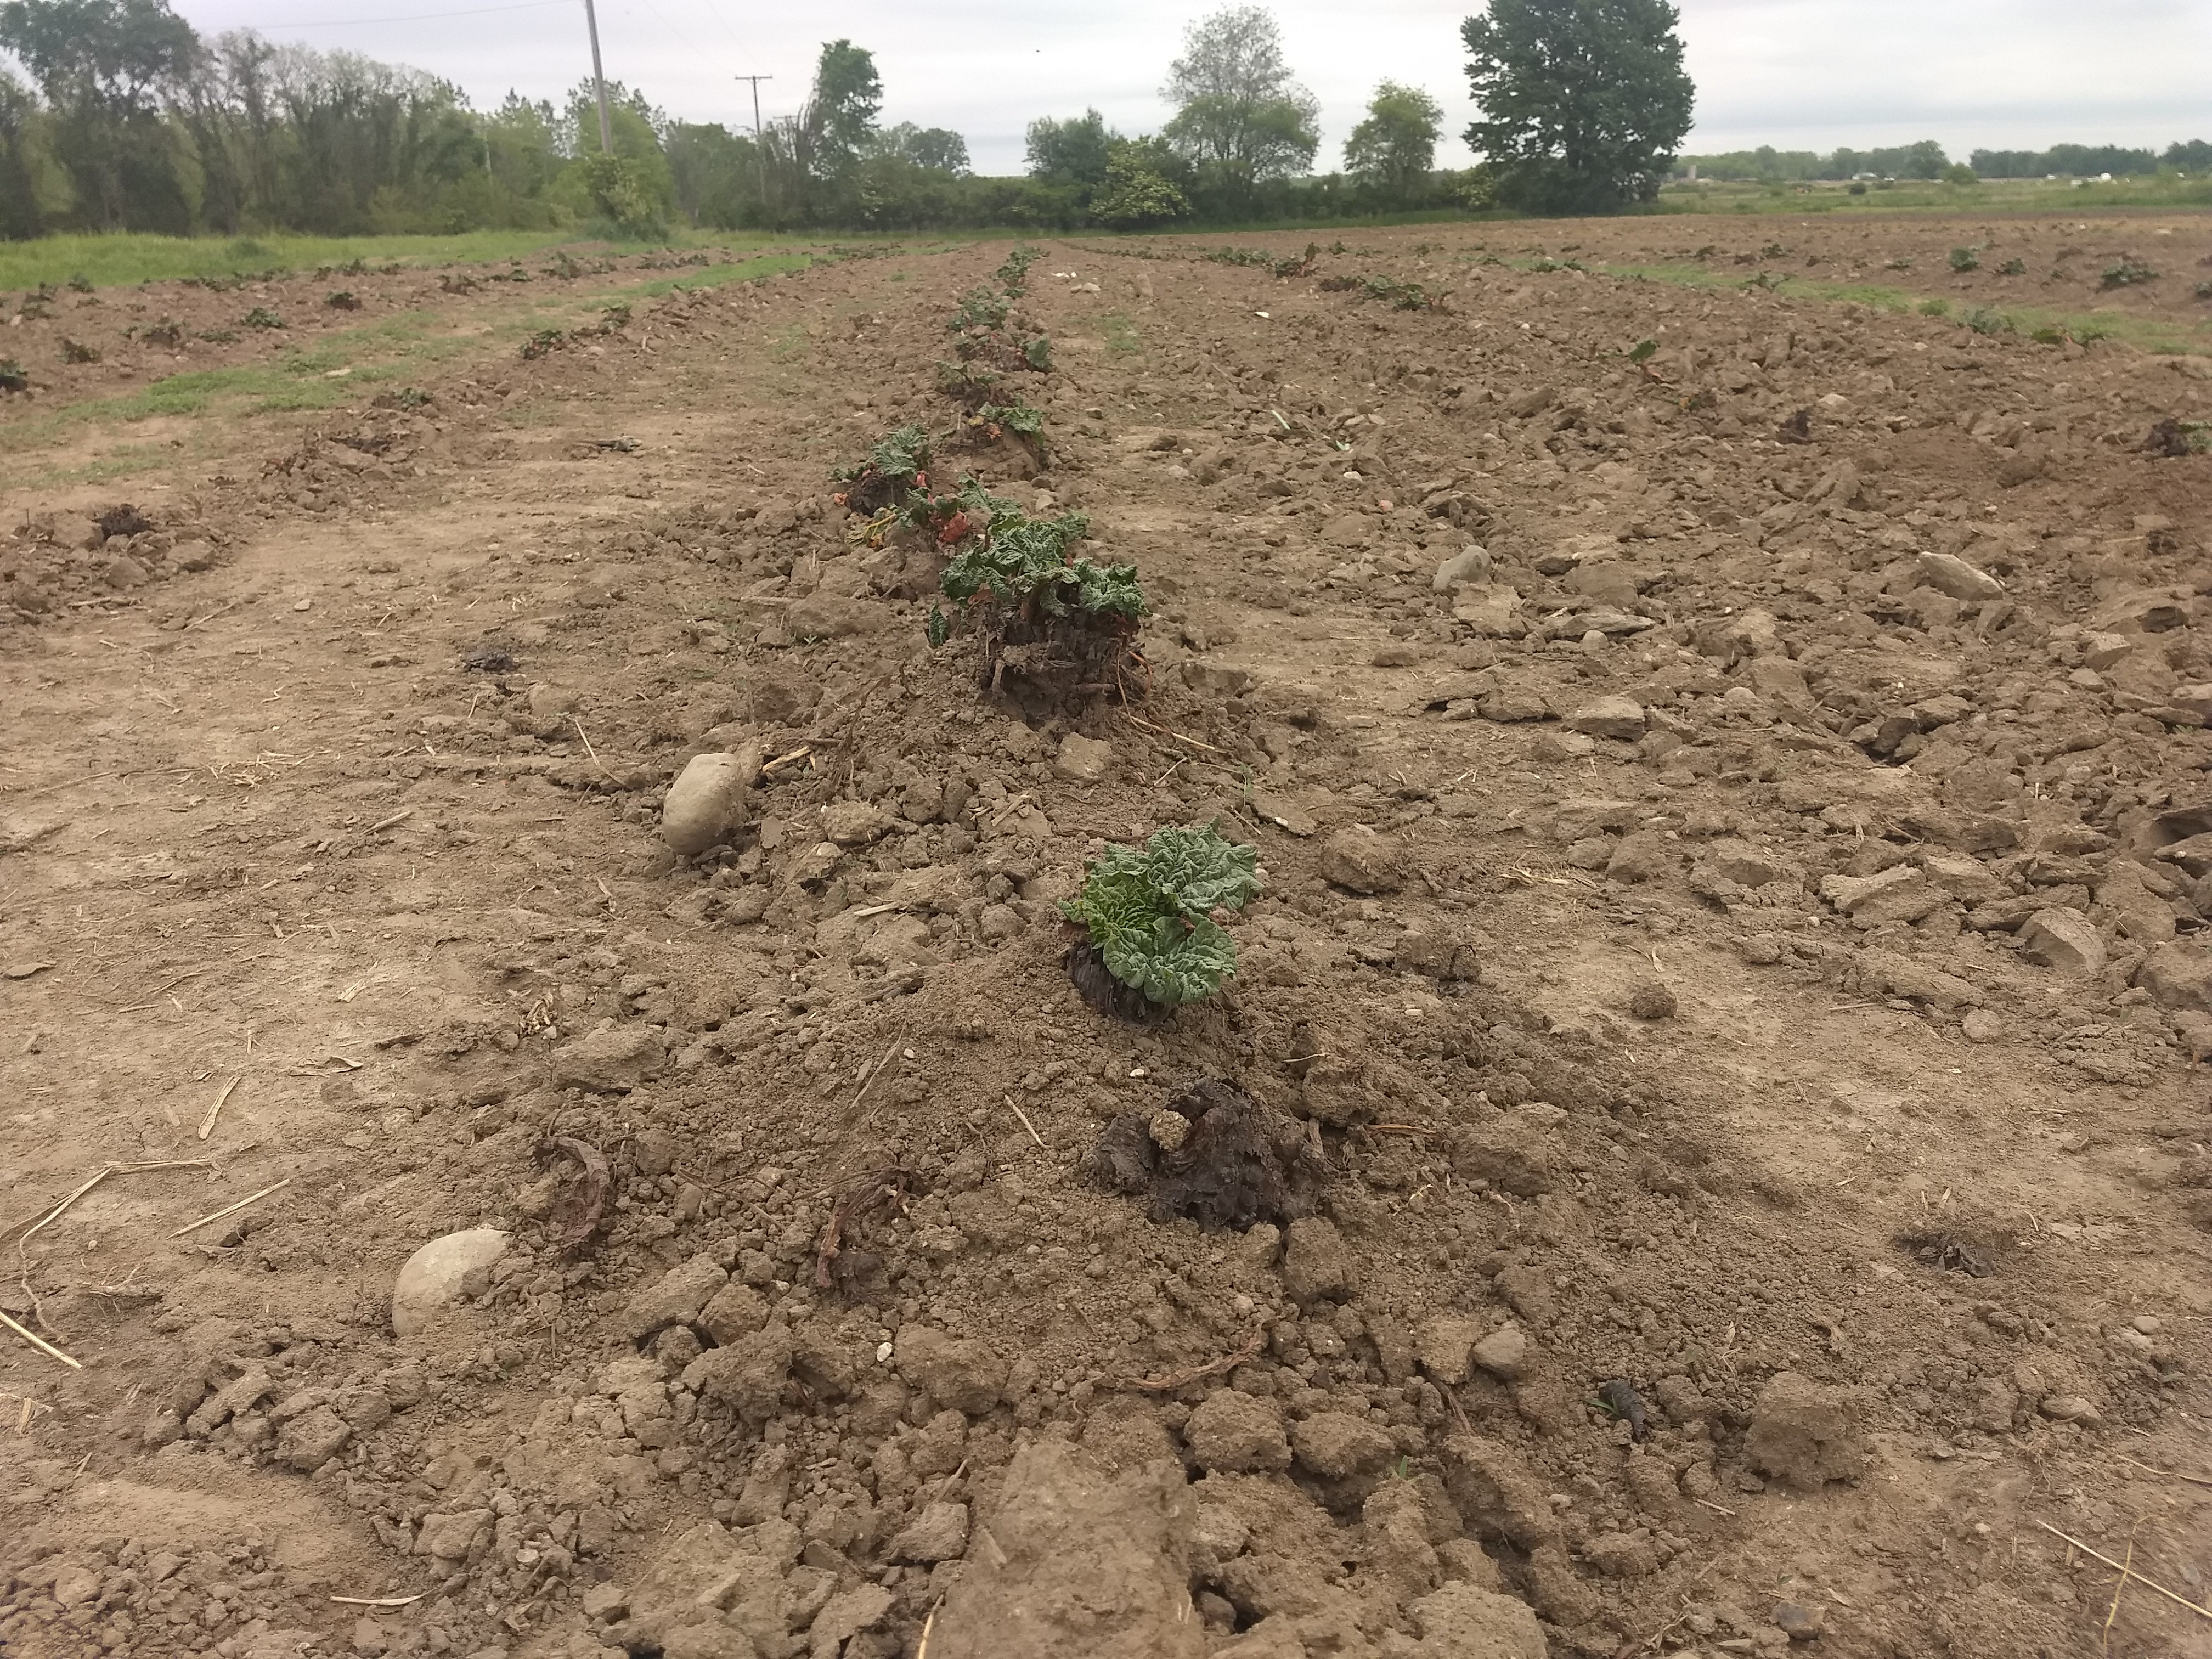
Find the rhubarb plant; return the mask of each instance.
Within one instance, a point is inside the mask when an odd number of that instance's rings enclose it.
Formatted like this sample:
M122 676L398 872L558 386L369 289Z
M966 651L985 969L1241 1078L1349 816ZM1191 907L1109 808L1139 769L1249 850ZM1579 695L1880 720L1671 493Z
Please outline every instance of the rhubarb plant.
M988 534L955 556L939 583L945 596L965 605L984 599L1038 619L1085 617L1109 628L1136 625L1146 611L1134 563L1100 565L1073 555L1069 547L1088 532L1089 520L1081 514L1066 514L1049 520L1030 519L1017 508L992 519Z
M939 583L964 629L981 641L981 683L995 691L1007 674L1064 692L1088 693L1125 684L1126 671L1142 666L1133 648L1146 606L1133 563L1099 563L1075 554L1073 546L1088 532L1089 520L1080 513L1032 519L1013 503L987 496L990 516L979 534L956 547ZM942 607L932 607L927 634L933 646L945 644L954 628Z
M867 459L857 465L834 471L831 478L844 486L835 499L864 518L904 503L915 491L927 489L932 445L928 433L920 424L909 423L897 428L872 447Z
M1086 866L1086 878L1077 898L1060 906L1066 919L1086 929L1091 948L1112 977L1159 1007L1170 1008L1212 995L1237 969L1237 947L1218 917L1241 908L1261 890L1255 848L1230 842L1208 824L1200 828L1166 827L1152 835L1141 850L1111 843Z
M1028 443L1039 462L1044 461L1049 453L1043 430L1042 413L1017 397L1012 404L984 403L966 416L968 425L994 441L1009 431Z

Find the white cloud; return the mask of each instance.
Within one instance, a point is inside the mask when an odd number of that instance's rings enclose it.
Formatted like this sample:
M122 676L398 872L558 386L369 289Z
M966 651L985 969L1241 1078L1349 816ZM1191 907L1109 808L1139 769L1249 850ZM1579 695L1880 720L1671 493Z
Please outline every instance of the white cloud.
M1698 123L1686 148L1707 151L1759 144L1821 149L1936 137L1956 155L1978 146L2038 148L2057 142L2164 143L2212 133L2204 70L2212 61L2212 0L1681 0L1688 64L1698 84ZM1018 172L1027 121L1096 106L1125 132L1154 130L1170 112L1157 95L1185 26L1211 6L1159 0L1039 5L1036 0L951 0L922 5L865 0L829 8L739 6L737 0L601 0L600 29L607 70L679 117L750 127L751 97L735 74L772 73L762 97L768 114L789 112L804 94L821 40L844 36L873 51L886 88L884 118L961 131L981 171ZM590 69L581 3L360 27L350 21L436 11L440 0L185 0L181 9L204 31L254 24L273 37L406 63L456 81L480 106L495 103L511 86L533 97L558 97ZM1291 65L1322 102L1325 139L1317 166L1332 168L1376 82L1389 77L1423 86L1443 101L1453 140L1441 159L1455 165L1468 159L1456 136L1472 117L1458 28L1469 7L1422 0L1284 0L1276 6Z

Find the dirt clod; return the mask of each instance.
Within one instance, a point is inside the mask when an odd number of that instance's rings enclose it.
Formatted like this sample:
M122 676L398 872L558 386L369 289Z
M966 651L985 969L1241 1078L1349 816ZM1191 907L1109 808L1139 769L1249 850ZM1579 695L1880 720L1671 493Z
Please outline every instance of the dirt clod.
M1007 1471L1002 1496L977 1524L963 1573L949 1593L932 1634L931 1652L945 1659L1057 1659L1075 1652L1106 1659L1198 1659L1206 1650L1203 1620L1194 1614L1188 1583L1189 1557L1195 1545L1197 1504L1173 1465L1156 1464L1108 1480L1066 1445L1040 1443L1018 1452Z
M1202 1077L1175 1097L1159 1114L1128 1113L1116 1116L1102 1133L1085 1166L1090 1179L1108 1191L1146 1198L1152 1220L1190 1219L1204 1228L1244 1230L1261 1221L1285 1224L1312 1213L1327 1176L1326 1169L1302 1127L1285 1115L1256 1103L1229 1084ZM1183 1126L1180 1133L1159 1121L1170 1115Z
M154 521L137 507L131 503L122 503L102 510L97 514L95 522L101 538L126 538L147 533L155 528Z
M1865 1468L1867 1452L1856 1420L1855 1408L1841 1390L1826 1388L1797 1373L1784 1370L1768 1379L1754 1401L1744 1449L1754 1467L1788 1486L1814 1492L1828 1481L1856 1479Z
M1098 947L1086 939L1069 946L1061 957L1061 969L1085 1003L1103 1016L1133 1024L1154 1024L1166 1018L1170 1011L1166 1006L1152 1001L1143 992L1118 980L1107 967Z

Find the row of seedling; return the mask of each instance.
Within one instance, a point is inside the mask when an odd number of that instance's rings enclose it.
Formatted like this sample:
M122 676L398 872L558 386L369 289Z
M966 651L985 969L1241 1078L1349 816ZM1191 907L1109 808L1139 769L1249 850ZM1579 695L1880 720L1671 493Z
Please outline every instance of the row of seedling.
M1017 679L1062 702L1144 690L1135 642L1147 606L1133 562L1098 562L1080 552L1091 520L1079 512L1036 517L966 471L948 483L937 468L939 441L923 424L910 422L885 434L859 463L835 472L836 499L857 521L850 538L863 546L927 548L940 563L926 629L933 649L962 640L975 653L978 682L990 693ZM1212 827L1162 829L1140 848L1111 846L1089 865L1080 893L1060 908L1079 937L1063 959L1072 981L1091 1006L1115 1018L1145 1021L1213 994L1235 970L1237 952L1223 921L1259 892L1255 848L1230 842ZM1041 413L1002 388L1008 374L1048 368L1049 345L1015 313L1036 252L1018 246L987 285L964 295L950 324L957 362L940 365L941 381L959 405L958 436L975 447L1014 438L1042 462L1048 447Z
M1316 285L1324 291L1356 293L1366 298L1385 301L1396 309L1413 311L1430 309L1437 300L1419 283L1381 276L1325 276Z
M1133 564L1097 562L1075 550L1089 532L1089 520L1079 513L1036 518L968 472L932 479L939 441L920 423L908 423L876 442L862 462L836 472L836 500L860 520L851 539L866 546L923 545L941 561L927 631L933 648L957 636L975 643L980 682L989 691L1005 690L1010 676L1062 702L1114 688L1127 694L1139 663L1133 644L1146 607ZM1048 339L1015 313L1038 251L1018 245L994 274L994 282L964 295L949 323L957 361L939 366L944 384L959 407L957 436L981 451L1007 442L1019 444L1040 466L1049 454L1042 413L1002 386L1014 363L1042 373L1050 362Z

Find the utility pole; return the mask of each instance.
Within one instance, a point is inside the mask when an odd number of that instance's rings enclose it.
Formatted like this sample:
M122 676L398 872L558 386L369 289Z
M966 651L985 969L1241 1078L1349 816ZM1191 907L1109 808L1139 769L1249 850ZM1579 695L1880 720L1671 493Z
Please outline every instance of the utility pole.
M750 82L755 113L756 160L759 178L762 203L764 216L769 209L767 175L758 87L762 81L774 78L772 75L757 76L735 76L733 79Z
M593 64L593 78L596 93L602 154L611 155L611 127L593 0L584 0Z

